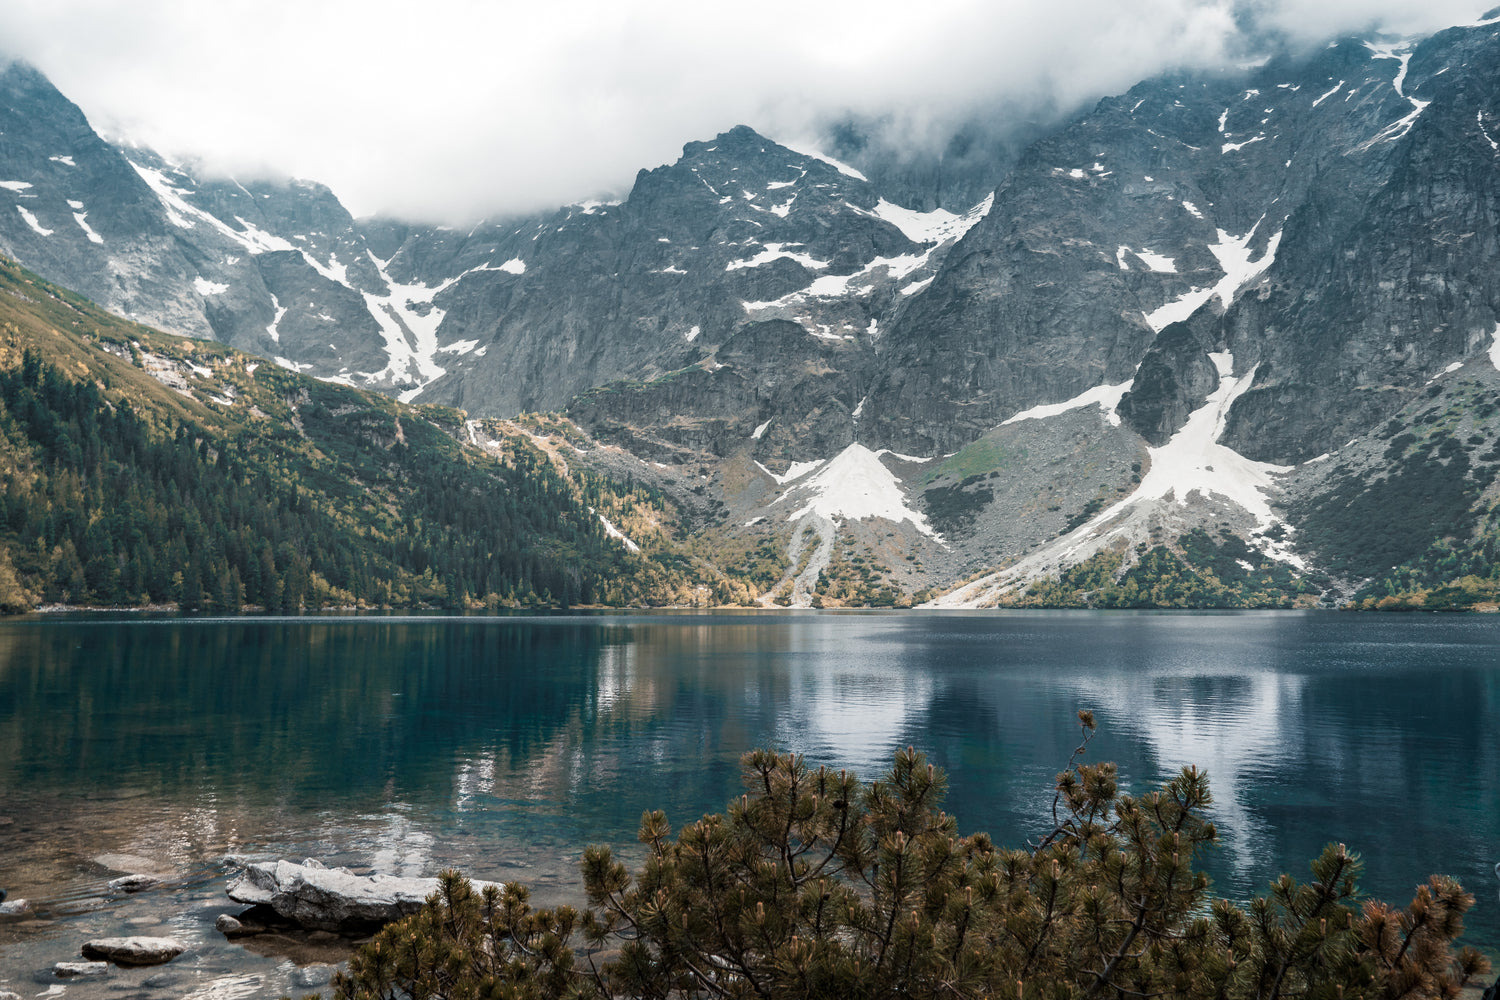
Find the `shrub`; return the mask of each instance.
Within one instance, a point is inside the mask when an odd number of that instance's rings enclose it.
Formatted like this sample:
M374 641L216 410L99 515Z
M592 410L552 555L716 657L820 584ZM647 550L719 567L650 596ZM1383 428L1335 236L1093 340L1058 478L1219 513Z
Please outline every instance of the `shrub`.
M1014 998L1018 1000L1139 1000L1449 1000L1488 964L1477 952L1451 950L1472 900L1453 879L1435 875L1405 909L1355 900L1360 861L1342 845L1330 845L1312 865L1313 881L1302 885L1284 874L1247 907L1210 897L1208 880L1192 863L1217 837L1203 812L1211 802L1205 773L1190 767L1156 791L1138 797L1120 793L1115 765L1081 763L1095 723L1082 712L1083 741L1057 780L1049 833L1023 849L998 849L984 833L960 838L955 819L939 809L946 778L911 748L899 753L885 778L863 785L850 772L808 767L800 756L755 750L742 759L747 792L723 813L707 816L673 836L661 811L645 815L639 834L647 859L634 877L601 846L588 849L582 863L588 910L530 911L524 888L488 889L481 899L453 872L421 913L389 927L357 954L334 985L340 998L721 998Z

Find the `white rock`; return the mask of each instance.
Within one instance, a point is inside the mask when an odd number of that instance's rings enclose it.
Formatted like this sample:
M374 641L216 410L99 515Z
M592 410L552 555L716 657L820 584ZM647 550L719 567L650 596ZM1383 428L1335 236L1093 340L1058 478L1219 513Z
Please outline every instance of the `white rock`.
M170 961L185 950L185 946L175 939L158 937L113 937L92 940L82 946L82 955L88 959L110 961L120 965L140 966L159 965Z
M32 915L34 911L32 905L29 900L22 898L17 898L0 903L0 921L8 919L17 919Z
M280 861L269 864L250 864L225 890L235 902L270 905L278 914L307 928L332 931L361 929L388 923L420 910L427 897L439 888L438 878L404 878L380 874L359 877L346 870ZM474 881L475 892L497 883Z
M100 976L108 974L109 966L107 962L94 962L62 962L56 963L53 970L55 975L61 978L66 978L84 976Z
M131 874L110 881L107 886L113 891L133 893L158 885L161 881L158 877L148 874Z

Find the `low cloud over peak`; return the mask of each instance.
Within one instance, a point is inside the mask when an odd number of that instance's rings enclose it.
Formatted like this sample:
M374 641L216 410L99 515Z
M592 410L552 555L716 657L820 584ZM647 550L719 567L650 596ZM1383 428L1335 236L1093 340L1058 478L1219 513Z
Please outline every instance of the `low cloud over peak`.
M596 0L533 4L436 0L420 5L373 0L234 0L208 5L189 0L142 0L124 7L95 0L12 0L0 14L0 34L9 53L36 64L104 130L228 171L295 174L326 182L356 212L448 221L516 213L626 190L638 169L674 160L683 144L745 121L774 136L804 139L848 115L897 121L913 141L941 144L954 124L991 105L1019 120L1126 89L1139 79L1170 68L1220 65L1244 57L1248 31L1303 42L1376 25L1418 34L1478 16L1471 4L1349 0L1236 4L1187 0L1081 0L1064 6L970 0L937 0L923 7L865 0L771 0L749 8L663 0L623 4Z

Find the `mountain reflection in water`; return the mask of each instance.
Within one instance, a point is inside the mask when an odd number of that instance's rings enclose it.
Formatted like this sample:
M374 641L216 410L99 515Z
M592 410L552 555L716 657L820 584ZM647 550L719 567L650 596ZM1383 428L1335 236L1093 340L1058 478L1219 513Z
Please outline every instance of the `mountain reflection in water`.
M453 865L479 877L528 881L542 903L577 897L576 857L585 843L608 842L632 857L641 811L662 807L677 827L739 794L738 755L752 746L776 746L871 778L885 769L895 748L914 744L950 773L949 808L966 831L985 829L1007 845L1037 832L1051 805L1050 782L1077 741L1076 709L1093 708L1102 726L1089 757L1118 760L1126 786L1140 790L1193 762L1209 771L1223 846L1204 861L1220 892L1243 899L1284 869L1299 877L1324 843L1341 840L1365 855L1369 893L1402 898L1430 871L1454 873L1478 896L1468 940L1494 951L1500 943L1492 867L1500 851L1500 622L1488 617L1033 612L936 614L679 614L117 621L74 617L0 624L0 883L58 919L49 931L0 924L0 986L70 956L78 939L159 922L196 944L178 963L202 987L232 979L252 997L295 990L286 964L245 951L211 931L233 855L309 857L415 876ZM108 854L142 856L168 870L170 890L118 898L104 888L112 873L94 860Z

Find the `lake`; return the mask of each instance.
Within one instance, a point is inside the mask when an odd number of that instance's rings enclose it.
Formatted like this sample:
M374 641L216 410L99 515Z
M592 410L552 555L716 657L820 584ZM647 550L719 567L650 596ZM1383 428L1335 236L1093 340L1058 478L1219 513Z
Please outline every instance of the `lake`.
M176 619L63 616L0 623L0 885L35 902L44 920L0 925L0 987L34 996L90 936L172 933L194 948L165 969L112 973L111 983L69 985L70 996L103 996L122 983L149 995L216 998L300 995L319 978L291 961L336 960L337 950L258 954L213 932L214 915L239 909L222 895L235 857L304 857L416 876L453 866L477 877L528 882L541 903L575 899L580 847L605 842L631 853L642 810L662 807L676 826L739 796L739 754L767 745L873 777L907 744L923 750L951 776L947 807L965 832L985 830L1014 846L1042 828L1053 777L1078 741L1077 708L1093 709L1101 726L1089 758L1118 761L1126 787L1141 791L1192 762L1209 771L1222 844L1205 862L1219 893L1243 900L1284 869L1301 878L1324 843L1340 840L1365 856L1367 892L1404 902L1429 872L1455 874L1477 898L1467 942L1500 954L1500 907L1493 867L1500 848L1500 618L1278 612L714 613L453 617ZM122 862L111 854L148 858L172 877L165 888L125 897L106 889Z

